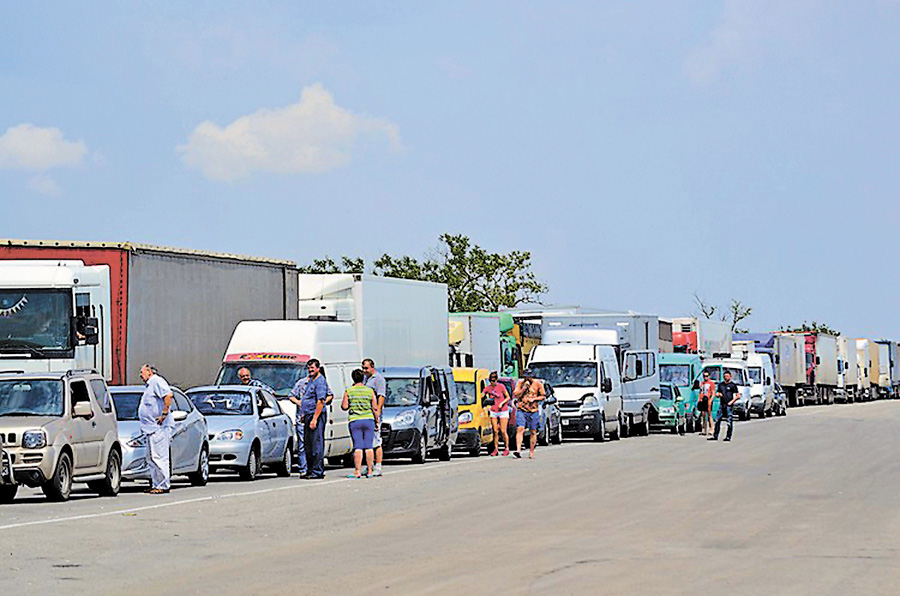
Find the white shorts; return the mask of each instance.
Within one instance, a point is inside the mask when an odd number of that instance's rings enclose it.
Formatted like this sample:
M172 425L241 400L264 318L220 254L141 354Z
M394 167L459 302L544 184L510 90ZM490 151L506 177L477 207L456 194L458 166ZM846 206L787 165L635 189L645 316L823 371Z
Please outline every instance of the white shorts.
M505 411L496 412L494 411L490 411L490 418L503 419L508 419L509 417L509 410L505 410Z

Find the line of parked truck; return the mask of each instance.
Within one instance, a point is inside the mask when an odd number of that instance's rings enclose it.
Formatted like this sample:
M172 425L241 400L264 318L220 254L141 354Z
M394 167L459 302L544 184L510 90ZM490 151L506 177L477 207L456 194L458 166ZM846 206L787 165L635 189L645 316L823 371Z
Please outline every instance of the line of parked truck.
M408 457L419 464L431 455L447 461L455 450L477 455L496 444L482 393L490 371L496 371L511 392L526 366L548 386L549 398L542 403L539 441L546 444L574 434L600 441L647 434L656 426L683 432L699 429L698 380L705 370L717 381L728 370L741 390L739 416L785 414L788 406L898 396L897 343L810 333L733 334L727 324L699 318L661 319L655 315L574 307L519 308L495 313L448 313L446 285L352 274L300 274L293 262L134 244L3 240L0 249L0 499L11 500L19 483L42 488L50 498L67 499L72 482L85 482L102 494L116 494L120 480L147 477L146 442L134 422L140 391L139 366L152 362L174 386L193 388L176 394L173 472L187 474L193 484L206 484L210 470L231 469L252 480L264 466L288 475L295 446L294 406L286 397L313 357L319 359L334 395L341 396L363 358L372 358L386 380L386 401L380 429L386 457ZM326 409L325 456L335 463L346 460L352 449L348 421L337 400ZM275 391L241 385L236 372L243 367Z

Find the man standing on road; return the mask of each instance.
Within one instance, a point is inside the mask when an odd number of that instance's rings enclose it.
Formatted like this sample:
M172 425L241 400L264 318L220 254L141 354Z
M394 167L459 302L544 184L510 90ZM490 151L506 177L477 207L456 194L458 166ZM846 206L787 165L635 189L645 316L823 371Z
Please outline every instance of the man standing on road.
M516 426L516 450L513 456L520 458L525 427L530 430L530 451L529 458L534 459L535 450L540 422L539 402L545 398L546 394L543 384L540 380L534 379L531 370L526 370L523 374L524 378L519 380L513 392L513 396L517 401Z
M170 492L170 463L169 458L171 435L171 430L173 423L170 413L173 397L173 393L168 383L162 376L158 375L155 367L149 364L143 364L140 369L140 376L145 385L138 410L138 416L141 430L147 437L150 455L151 488L146 491L151 494L164 494Z
M733 428L733 405L738 400L739 394L738 387L731 380L731 373L726 370L723 375L724 379L718 386L716 395L720 398L720 408L719 415L715 425L714 436L708 440L717 440L719 435L722 419L726 417L728 426L726 436L724 441L731 441Z
M703 380L700 386L700 390L698 404L698 410L701 417L702 425L702 430L701 435L710 436L712 429L712 405L716 392L716 383L710 379L710 374L708 370L703 370Z
M382 440L380 430L381 413L385 404L386 382L383 376L376 370L374 361L370 358L367 358L362 361L362 370L366 376L365 385L373 390L376 396L375 424L374 443L374 469L369 472L371 477L382 476L382 467L383 453Z
M242 385L258 387L263 389L275 396L275 391L269 386L261 381L252 378L250 370L246 367L242 367L237 371L238 377Z
M291 391L289 398L297 407L296 423L298 438L298 463L301 477L311 479L324 479L324 434L325 420L323 412L330 391L324 376L320 374L320 362L313 357L307 364L308 378L298 380Z

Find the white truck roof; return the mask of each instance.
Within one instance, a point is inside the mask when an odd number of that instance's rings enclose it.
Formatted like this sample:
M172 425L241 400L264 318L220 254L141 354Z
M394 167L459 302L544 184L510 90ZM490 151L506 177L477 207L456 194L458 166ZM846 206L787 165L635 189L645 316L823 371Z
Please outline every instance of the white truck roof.
M321 362L360 363L362 357L359 352L353 327L345 322L274 320L244 321L237 324L226 351L226 357L241 354L261 354L265 353L290 354L318 358Z

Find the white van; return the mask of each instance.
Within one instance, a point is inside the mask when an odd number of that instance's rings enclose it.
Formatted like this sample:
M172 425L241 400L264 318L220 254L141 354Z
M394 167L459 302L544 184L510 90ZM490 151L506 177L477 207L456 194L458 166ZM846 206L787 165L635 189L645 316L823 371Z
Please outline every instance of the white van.
M622 436L622 428L625 427L622 388L615 351L610 345L583 344L537 345L533 350L528 367L536 378L546 381L553 387L561 415L561 422L566 435L573 434L587 435L598 441L603 441L608 437L615 440Z
M749 410L746 417L749 418L749 413L756 413L761 418L772 416L774 412L774 403L775 397L774 386L774 368L770 354L753 352L748 354L746 362L750 383L750 395Z
M749 380L749 375L746 362L740 358L727 357L723 358L717 357L704 360L700 375L697 380L703 379L703 372L710 372L710 379L718 383L724 381L724 372L730 372L732 381L738 386L740 396L734 406L735 412L741 419L748 420L750 415L750 406L751 386Z

